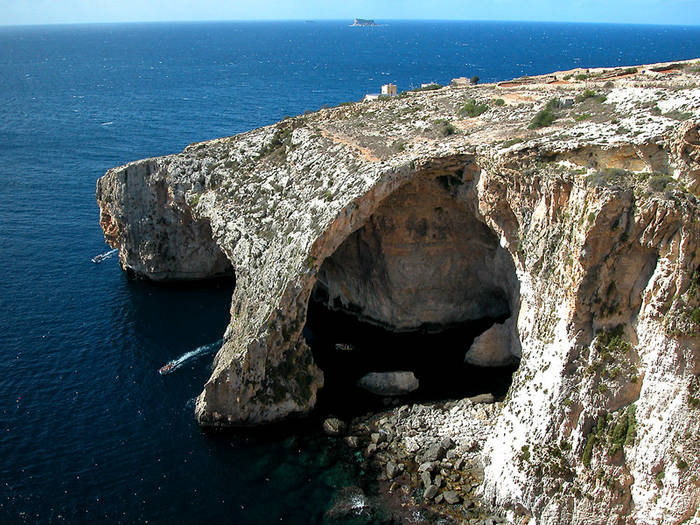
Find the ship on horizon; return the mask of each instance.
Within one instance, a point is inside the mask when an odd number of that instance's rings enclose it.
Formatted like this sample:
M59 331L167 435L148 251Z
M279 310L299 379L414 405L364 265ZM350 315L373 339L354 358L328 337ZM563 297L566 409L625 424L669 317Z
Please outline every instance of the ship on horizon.
M360 27L373 26L377 26L380 24L376 24L375 21L371 19L367 19L355 18L353 23L350 27Z

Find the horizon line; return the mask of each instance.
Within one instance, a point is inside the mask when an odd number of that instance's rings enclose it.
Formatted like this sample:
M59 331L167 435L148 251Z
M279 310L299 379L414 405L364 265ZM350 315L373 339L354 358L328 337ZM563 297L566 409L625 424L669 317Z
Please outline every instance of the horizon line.
M354 20L349 18L288 18L282 19L253 18L249 19L196 19L186 20L182 19L164 20L96 21L62 22L0 24L0 28L66 26L115 25L163 24L222 23L270 23L293 22L313 23L318 22L344 22ZM510 23L566 24L595 25L630 26L681 27L700 27L700 23L693 24L681 23L653 23L631 22L606 22L584 21L556 20L492 19L438 19L416 18L368 19L377 22L377 26L387 25L381 22L475 22Z

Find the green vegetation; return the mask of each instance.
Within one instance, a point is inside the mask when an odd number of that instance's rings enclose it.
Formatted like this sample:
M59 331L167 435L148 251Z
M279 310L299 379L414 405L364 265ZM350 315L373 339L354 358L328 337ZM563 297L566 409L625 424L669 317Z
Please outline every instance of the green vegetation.
M412 92L420 92L437 90L442 88L443 87L441 84L437 83L432 83L425 86L418 88L414 88L407 91Z
M531 456L528 445L523 445L521 449L520 458L519 458L521 462L529 460Z
M445 137L452 135L456 133L456 128L448 121L444 119L441 119L434 121L433 125L440 136Z
M581 81L586 80L590 77L589 76L588 74L578 74L574 76L575 80Z
M688 404L693 408L700 408L700 377L696 376L690 383L688 386Z
M633 173L623 169L615 168L605 168L589 175L586 178L586 183L590 186L602 187L605 186L618 186L623 182L630 179L633 175Z
M619 411L616 418L611 414L603 414L598 417L594 426L588 434L582 455L582 462L588 469L590 466L594 448L599 447L607 450L608 456L613 456L622 451L624 447L633 444L636 437L636 429L637 425L636 416L636 405L630 404L626 410Z
M461 116L476 117L489 110L489 106L485 104L479 103L474 99L470 99L459 109L458 114Z
M606 423L606 417L603 415L598 418L594 427L588 435L582 456L582 462L585 467L589 468L591 463L592 457L593 449L600 441L603 437Z
M583 113L583 114L576 115L573 117L576 122L579 122L591 118L591 114L587 113Z
M638 69L635 67L631 67L623 70L620 74L625 75L635 74L638 73Z
M503 146L507 148L513 145L524 142L525 139L521 138L514 138L506 140L503 144Z
M632 347L624 338L624 325L619 325L615 328L607 331L602 330L597 333L592 348L595 352L594 357L586 369L586 373L591 374L601 373L603 379L616 380L620 375L622 370L616 360L627 354ZM616 313L618 306L618 301L615 292L615 287L612 282L606 292L603 304L601 306L601 313ZM608 393L608 387L601 382L596 390L600 393Z
M495 106L503 106L505 103L504 99L500 98L496 99L493 102Z
M663 481L665 477L665 470L662 468L655 476L655 482L659 487L663 487Z
M692 274L688 288L679 298L676 308L668 314L664 321L666 331L669 335L678 336L690 336L700 334L700 268L697 268ZM691 406L700 406L700 399L694 400L690 400ZM700 398L700 393L696 397Z
M479 76L475 75L473 76L472 76L470 80L471 84L477 85L480 80Z
M599 94L594 91L590 89L586 89L583 93L580 94L575 97L575 102L580 103L589 99L593 99L594 101L602 103L608 98L603 94Z
M626 341L624 339L624 325L621 324L609 331L604 331L602 330L597 333L597 338L594 347L603 356L608 356L616 353L619 354L623 354L627 352L631 349L631 345Z
M258 158L268 158L272 161L286 161L287 147L292 145L291 144L292 133L295 126L288 123L294 121L290 119L279 124L278 125L273 136L269 142L258 151Z
M685 470L687 469L689 465L688 464L684 459L679 457L676 462L676 464L679 470Z
M678 110L673 110L664 114L665 117L671 118L676 120L683 121L687 120L693 116L693 112L685 112Z
M557 98L553 98L547 102L544 108L537 113L528 127L530 129L537 129L549 126L555 121L558 116L555 111L561 107L561 101Z
M648 179L647 183L650 190L654 192L660 192L665 190L668 185L673 183L676 181L671 177L664 174L654 174Z
M610 435L610 446L608 450L610 457L623 449L624 446L633 443L636 433L636 409L635 405L629 405L627 411L623 413L614 426Z
M395 151L401 152L405 151L406 147L406 142L402 140L398 140L393 143L393 147L397 150Z

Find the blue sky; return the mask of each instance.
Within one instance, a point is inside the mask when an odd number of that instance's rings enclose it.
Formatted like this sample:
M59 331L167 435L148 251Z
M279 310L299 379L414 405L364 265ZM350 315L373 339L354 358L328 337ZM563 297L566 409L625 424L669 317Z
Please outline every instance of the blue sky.
M559 21L620 23L683 24L700 25L700 0L575 0L569 1L535 0L346 0L339 2L331 0L196 0L0 0L0 25L95 22L215 20L312 19L351 19L355 17L372 18L376 20L409 19L508 20Z

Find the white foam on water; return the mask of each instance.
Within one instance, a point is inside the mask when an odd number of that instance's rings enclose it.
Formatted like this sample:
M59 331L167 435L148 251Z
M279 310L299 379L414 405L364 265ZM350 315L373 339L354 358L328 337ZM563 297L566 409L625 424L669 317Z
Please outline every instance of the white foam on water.
M113 249L109 251L98 255L92 258L91 261L96 264L98 264L105 260L112 258L118 251L118 249Z
M215 352L221 347L224 340L220 339L215 342L200 346L191 351L187 352L181 356L169 362L158 371L162 375L168 374L173 372L189 361ZM162 369L170 365L166 370Z

